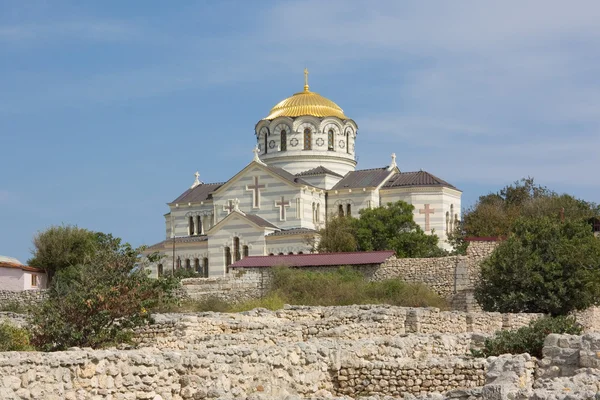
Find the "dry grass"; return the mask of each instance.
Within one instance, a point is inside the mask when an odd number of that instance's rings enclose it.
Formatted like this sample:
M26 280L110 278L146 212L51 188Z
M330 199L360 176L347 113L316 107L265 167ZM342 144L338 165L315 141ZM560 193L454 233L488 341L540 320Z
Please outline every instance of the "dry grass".
M284 304L322 306L335 306L359 304L387 304L410 307L437 307L444 310L449 308L447 301L423 284L410 284L398 279L392 279L379 282L369 282L358 272L349 268L340 268L334 272L313 272L282 267L278 267L273 269L273 279L271 291L262 298L235 304L230 304L216 298L211 298L201 301L185 301L177 306L172 306L155 311L166 312L200 312L204 311L235 312L247 311L256 308L264 308L272 310L281 309Z

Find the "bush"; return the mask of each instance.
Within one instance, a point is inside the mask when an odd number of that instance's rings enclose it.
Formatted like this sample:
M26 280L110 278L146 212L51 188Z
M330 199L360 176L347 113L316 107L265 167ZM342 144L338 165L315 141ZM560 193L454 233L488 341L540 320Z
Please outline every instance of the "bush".
M0 352L5 351L27 351L34 350L30 343L29 333L26 329L17 327L7 322L2 321L0 324Z
M121 245L120 240L107 236L101 251L97 251L92 263L64 268L58 271L54 281L48 292L48 299L33 311L31 324L32 328L32 342L39 350L50 351L63 350L73 346L99 348L129 341L135 327L145 324L150 318L149 309L163 302L167 302L173 299L172 292L178 283L175 279L152 279L148 277L148 272L139 265L139 251L133 249L127 244Z
M543 345L546 337L552 333L580 335L582 331L582 327L575 321L577 320L573 317L558 316L560 317L544 317L530 322L529 326L509 331L498 331L493 338L485 340L484 349L471 352L475 357L481 357L498 356L502 354L517 354L528 353L533 356L541 358Z
M530 312L556 315L565 315L574 310L581 310L600 303L600 241L594 236L590 225L584 222L565 221L547 218L519 219L514 225L508 239L500 243L488 259L483 262L481 269L481 278L475 287L475 297L485 311L512 312Z
M262 298L254 300L250 300L242 303L231 306L229 312L240 312L252 310L258 308L263 308L271 310L275 310L282 309L285 303L285 302L280 294L276 292L269 294Z
M332 272L315 272L283 267L277 267L272 270L273 276L269 293L260 299L256 299L236 304L229 304L217 298L211 298L200 301L183 301L180 305L158 308L156 312L198 312L205 311L228 312L239 312L259 308L274 310L281 309L286 304L316 306L337 306L357 304L386 304L409 307L437 307L443 309L448 309L447 301L424 285L420 284L409 284L398 279L392 279L379 282L368 282L360 272L348 267L342 267Z
M423 284L409 284L399 279L392 279L379 282L368 282L359 271L346 267L342 267L333 272L312 272L283 267L273 268L272 290L287 304L332 306L339 305L364 304L387 304L410 307L425 307L429 306L447 309L448 305L444 299Z
M29 312L31 307L15 301L13 302L3 303L0 307L0 312L13 312L19 314L26 314Z

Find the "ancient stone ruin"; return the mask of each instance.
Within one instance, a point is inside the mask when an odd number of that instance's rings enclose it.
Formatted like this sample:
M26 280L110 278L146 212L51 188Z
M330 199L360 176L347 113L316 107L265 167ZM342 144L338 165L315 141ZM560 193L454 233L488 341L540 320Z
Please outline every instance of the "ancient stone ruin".
M278 311L257 310L236 314L205 313L155 315L155 323L137 331L137 348L97 350L75 348L68 351L52 353L23 352L0 353L0 399L150 399L155 400L204 399L298 399L321 398L356 399L414 398L429 399L585 399L599 392L600 335L569 336L551 335L544 350L545 358L538 361L526 355L484 359L470 357L470 349L480 347L484 339L496 330L518 328L541 316L537 314L507 314L476 312L444 312L431 308L422 309L371 305L339 307L312 307L290 306ZM598 329L595 314L579 317L590 333Z

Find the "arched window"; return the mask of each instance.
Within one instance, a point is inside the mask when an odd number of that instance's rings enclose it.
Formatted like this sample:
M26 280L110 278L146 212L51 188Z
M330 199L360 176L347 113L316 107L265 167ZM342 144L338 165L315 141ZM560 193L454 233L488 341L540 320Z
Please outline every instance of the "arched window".
M240 256L240 244L238 236L233 238L234 248L234 261L239 261L241 257Z
M264 139L264 153L266 154L268 150L268 138L266 133L265 132Z
M349 132L346 132L346 150L349 155L350 152L350 136Z
M229 270L229 267L232 263L231 251L230 247L225 247L224 252L225 262L226 268L227 266L226 272L230 271Z
M330 129L328 132L328 149L329 151L333 151L334 149L334 133L333 129Z
M209 261L207 257L204 257L203 260L203 268L202 266L203 271L203 275L204 277L208 277L208 273Z
M164 272L163 269L164 268L162 263L159 263L157 269L157 273L158 277L162 276Z
M316 222L319 223L320 221L320 203L317 203L316 208Z
M245 244L242 248L243 257L245 258L249 256L249 247L246 245Z
M287 150L287 132L284 130L282 130L280 134L280 150L283 151Z
M201 271L200 261L199 258L195 258L194 263L194 268L195 272L200 273Z
M450 216L449 212L446 212L446 221L445 219L446 227L446 234L448 234L450 233L449 228L450 220Z
M269 253L269 256L274 256L274 254L273 253Z
M285 253L281 252L277 255L285 255L283 254Z
M449 229L451 233L452 232L454 231L454 222L452 218L452 217L454 213L454 208L453 204L451 204L450 209L450 216L451 216Z
M191 267L191 263L190 259L186 259L185 262L185 267L186 269L190 269Z
M347 204L346 209L346 214L347 216L351 216L351 204Z
M191 215L189 218L188 225L189 236L194 235L194 219Z
M342 204L341 203L338 207L338 215L339 217L343 217L344 215L344 208Z
M180 269L182 265L181 260L181 258L179 257L177 257L177 261L176 266L177 269Z
M289 252L288 255L293 255L294 253L293 252Z
M304 253L301 251L297 253L299 254L299 255Z
M316 221L316 205L313 201L312 206L312 218L314 224Z
M307 127L304 131L304 150L311 150L312 148L312 133L310 129L308 128Z

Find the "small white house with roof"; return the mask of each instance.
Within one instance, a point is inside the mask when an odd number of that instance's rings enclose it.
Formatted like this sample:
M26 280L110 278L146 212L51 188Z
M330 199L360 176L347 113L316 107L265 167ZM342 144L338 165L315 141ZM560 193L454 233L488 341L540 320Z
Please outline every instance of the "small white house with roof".
M45 271L41 269L25 265L15 258L0 255L0 290L15 291L34 290L45 289L47 285L47 277Z

